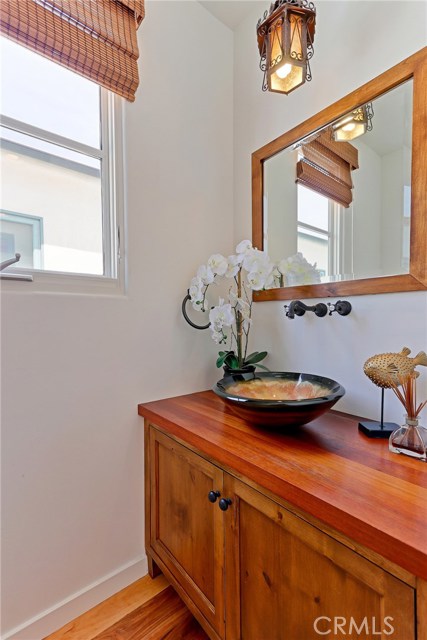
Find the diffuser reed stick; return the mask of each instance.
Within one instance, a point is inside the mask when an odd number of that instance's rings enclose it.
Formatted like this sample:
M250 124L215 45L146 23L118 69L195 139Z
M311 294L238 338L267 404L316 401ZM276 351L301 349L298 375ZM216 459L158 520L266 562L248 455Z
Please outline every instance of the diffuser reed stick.
M416 390L416 374L413 372L404 377L399 376L399 382L401 386L401 390L395 382L396 381L391 381L391 388L406 410L407 416L410 420L417 420L418 416L421 411L427 404L427 400L420 403L417 407Z

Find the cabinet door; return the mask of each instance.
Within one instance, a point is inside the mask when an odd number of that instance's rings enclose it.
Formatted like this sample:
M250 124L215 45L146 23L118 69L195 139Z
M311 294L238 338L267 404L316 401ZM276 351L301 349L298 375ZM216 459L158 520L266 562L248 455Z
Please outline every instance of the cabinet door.
M223 472L215 466L151 427L150 432L150 476L151 492L150 547L164 564L198 609L221 637L224 629L223 586L224 533L223 524L223 514L218 507L218 502L212 504L208 499L209 491L218 491L222 493Z
M224 495L233 501L225 516L226 534L226 602L227 640L314 640L345 637L350 640L371 640L375 638L399 640L414 640L414 590L355 552L281 507L273 501L235 479L225 475Z

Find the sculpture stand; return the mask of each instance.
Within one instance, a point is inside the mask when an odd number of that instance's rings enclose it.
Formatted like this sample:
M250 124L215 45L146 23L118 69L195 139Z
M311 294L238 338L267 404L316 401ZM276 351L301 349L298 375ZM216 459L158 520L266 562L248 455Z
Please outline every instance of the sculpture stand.
M362 432L367 436L373 438L389 438L392 432L396 430L400 426L395 423L384 422L383 418L384 414L384 388L381 389L381 422L367 421L359 422L358 428Z

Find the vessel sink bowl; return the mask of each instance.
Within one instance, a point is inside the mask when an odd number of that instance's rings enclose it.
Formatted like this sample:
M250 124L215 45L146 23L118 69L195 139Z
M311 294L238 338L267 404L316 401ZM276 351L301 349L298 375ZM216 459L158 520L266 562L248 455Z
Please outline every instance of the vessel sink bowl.
M329 410L345 393L345 389L337 382L329 378L317 375L294 372L252 372L225 375L213 388L214 392L223 399L232 411L252 424L262 427L271 428L291 427L306 424ZM279 399L275 397L248 397L248 395L257 395L259 388L268 389L270 384L274 387L274 391L267 391L267 395L281 396L281 387L291 388L291 394L299 399ZM314 393L317 397L308 397Z

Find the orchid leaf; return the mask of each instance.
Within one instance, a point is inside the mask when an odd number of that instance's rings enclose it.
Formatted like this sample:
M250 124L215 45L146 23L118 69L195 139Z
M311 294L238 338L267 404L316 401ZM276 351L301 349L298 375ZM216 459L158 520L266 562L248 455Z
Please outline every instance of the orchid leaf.
M255 364L259 362L265 358L268 354L268 352L264 351L262 352L255 352L249 355L245 360L245 364Z
M217 358L216 363L217 368L219 368L226 364L229 366L233 366L229 364L229 360L231 356L235 356L233 351L220 351Z
M239 368L239 363L237 358L233 351L230 351L224 361L224 364L232 369L236 369Z
M218 357L216 361L216 365L219 369L224 364L225 360L229 353L230 352L226 352L222 351L220 353L219 351Z

